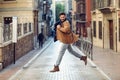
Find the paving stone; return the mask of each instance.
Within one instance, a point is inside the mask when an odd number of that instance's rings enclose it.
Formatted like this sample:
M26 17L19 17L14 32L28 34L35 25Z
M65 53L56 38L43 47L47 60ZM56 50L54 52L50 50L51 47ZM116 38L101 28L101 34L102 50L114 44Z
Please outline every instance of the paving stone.
M29 67L23 68L9 79L10 80L110 80L108 79L102 74L98 71L97 67L92 67L92 66L88 61L88 65L86 66L85 67L84 62L70 54L68 51L66 51L62 61L59 67L60 67L60 71L58 72L53 73L49 72L49 71L54 68L53 67L58 55L58 53L55 53L58 51L59 43L55 42L57 43L52 43L38 58L33 61L32 61L30 65L27 66Z

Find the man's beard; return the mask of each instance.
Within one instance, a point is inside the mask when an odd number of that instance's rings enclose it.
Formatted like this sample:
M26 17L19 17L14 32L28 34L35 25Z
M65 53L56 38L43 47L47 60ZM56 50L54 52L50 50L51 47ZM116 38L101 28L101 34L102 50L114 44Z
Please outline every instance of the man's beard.
M67 19L63 19L63 20L60 21L63 22Z

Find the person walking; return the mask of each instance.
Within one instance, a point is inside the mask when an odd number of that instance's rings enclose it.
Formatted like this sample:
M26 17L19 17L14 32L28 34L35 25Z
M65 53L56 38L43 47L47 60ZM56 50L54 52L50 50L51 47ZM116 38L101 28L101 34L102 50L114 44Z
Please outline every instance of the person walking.
M56 28L56 41L57 39L60 44L60 49L58 57L56 63L55 62L54 67L51 71L50 69L50 72L55 72L60 71L59 66L61 62L63 56L66 50L68 49L69 52L75 56L79 58L79 59L84 61L85 65L87 64L87 56L82 55L76 52L72 49L72 44L76 42L77 40L78 42L78 35L74 34L71 30L70 28L70 24L68 20L66 18L66 14L65 13L61 13L59 14L60 22L55 25L57 25Z
M41 33L38 35L39 47L40 48L44 47L43 46L43 43L44 37L43 33Z

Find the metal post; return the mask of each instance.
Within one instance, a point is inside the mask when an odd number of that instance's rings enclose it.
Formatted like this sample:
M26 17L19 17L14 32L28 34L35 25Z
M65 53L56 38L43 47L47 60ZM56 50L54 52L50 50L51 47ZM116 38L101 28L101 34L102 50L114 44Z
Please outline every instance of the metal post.
M103 28L103 50L104 48L104 26Z
M117 51L117 26L116 29L116 33L115 31L116 37L116 53Z
M118 20L118 11L116 10L116 26L115 32L116 38L116 53L117 51L117 44L118 46L117 41L117 32ZM116 8L117 9L117 5L116 4Z
M16 61L16 51L15 47L16 43L13 43L14 49L13 60L14 58L14 65Z
M91 44L92 42L91 47L91 60L93 60L93 30L91 26Z
M15 61L13 61L15 65L16 55L15 56L16 52L15 46L16 48L15 44L17 43L17 17L13 17L13 23L12 21L13 25L13 26L12 30L13 28L12 37L13 46L14 50L13 55L13 60Z

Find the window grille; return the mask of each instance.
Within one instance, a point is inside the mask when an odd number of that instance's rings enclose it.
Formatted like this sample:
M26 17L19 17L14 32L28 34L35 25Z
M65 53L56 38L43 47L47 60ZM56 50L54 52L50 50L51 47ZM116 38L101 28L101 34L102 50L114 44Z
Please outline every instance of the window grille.
M96 36L96 21L93 21L93 34L95 38Z
M4 42L8 41L12 39L12 17L4 17L4 21L3 32L3 40Z
M99 21L99 38L102 39L102 21Z
M21 28L22 30L22 24L20 24L22 23L18 24L17 33L18 31L17 35L19 36L23 35L22 34Z
M25 35L27 32L27 23L24 23L23 26L24 31L23 29Z

